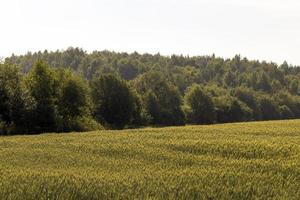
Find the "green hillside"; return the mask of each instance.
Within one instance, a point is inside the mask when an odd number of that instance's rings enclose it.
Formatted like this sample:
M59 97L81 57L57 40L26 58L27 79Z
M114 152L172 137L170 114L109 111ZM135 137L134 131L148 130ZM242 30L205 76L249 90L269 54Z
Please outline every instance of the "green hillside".
M0 137L0 199L299 199L300 195L300 120L285 121L242 123L220 125L155 128L115 131L103 131L84 133L56 134L47 134L31 136L20 136Z

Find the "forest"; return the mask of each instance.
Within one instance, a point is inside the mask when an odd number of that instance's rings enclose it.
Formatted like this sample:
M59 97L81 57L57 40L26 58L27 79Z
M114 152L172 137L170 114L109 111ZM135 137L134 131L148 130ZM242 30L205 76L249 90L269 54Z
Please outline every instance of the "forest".
M37 52L19 56L13 55L3 60L0 65L0 135L23 134L33 134L49 132L61 132L132 128L148 126L176 126L188 124L208 124L251 121L258 121L300 118L300 67L290 65L286 62L280 65L270 62L249 60L238 55L230 59L221 58L214 55L208 56L185 56L181 55L163 56L159 54L119 53L108 51L96 51L88 53L82 49L71 47L65 50Z

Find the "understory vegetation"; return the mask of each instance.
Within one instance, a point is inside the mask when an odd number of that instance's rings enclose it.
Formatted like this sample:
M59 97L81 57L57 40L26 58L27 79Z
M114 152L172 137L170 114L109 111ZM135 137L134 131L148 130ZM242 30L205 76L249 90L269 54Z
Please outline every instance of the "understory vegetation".
M289 121L279 121L240 123L205 126L194 126L102 131L83 133L57 134L48 134L29 136L0 137L0 199L126 199L279 199L298 200L300 196L300 120L291 120Z
M0 134L30 134L48 132L86 131L105 128L112 129L119 129L146 126L163 126L193 124L207 124L250 121L290 119L300 118L300 67L288 65L286 62L281 65L265 62L253 61L237 56L231 59L224 59L213 56L166 56L134 53L130 54L105 51L96 51L88 53L78 48L70 48L64 51L28 53L24 55L7 57L0 65Z

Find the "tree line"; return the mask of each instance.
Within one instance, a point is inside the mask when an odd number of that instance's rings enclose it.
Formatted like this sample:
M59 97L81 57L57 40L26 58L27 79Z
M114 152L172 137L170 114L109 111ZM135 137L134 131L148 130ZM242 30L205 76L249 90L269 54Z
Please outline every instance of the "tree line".
M0 134L30 134L46 132L62 132L94 130L104 128L118 129L145 126L162 126L192 124L206 124L262 120L292 119L300 117L300 67L288 65L285 61L282 65L264 62L253 61L237 56L231 59L224 59L213 56L166 56L134 53L130 54L105 51L88 53L78 48L70 48L64 51L28 53L21 56L13 55L0 64Z

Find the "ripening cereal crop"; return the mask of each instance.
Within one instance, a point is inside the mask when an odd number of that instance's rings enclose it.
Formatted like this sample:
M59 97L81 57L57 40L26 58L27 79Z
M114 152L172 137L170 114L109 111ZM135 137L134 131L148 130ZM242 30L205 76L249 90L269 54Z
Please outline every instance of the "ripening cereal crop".
M290 199L300 199L300 120L242 123L206 126L196 126L157 128L151 128L117 131L103 131L84 133L58 134L48 134L33 136L22 136L0 137L0 199L117 199Z

